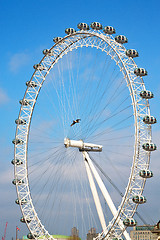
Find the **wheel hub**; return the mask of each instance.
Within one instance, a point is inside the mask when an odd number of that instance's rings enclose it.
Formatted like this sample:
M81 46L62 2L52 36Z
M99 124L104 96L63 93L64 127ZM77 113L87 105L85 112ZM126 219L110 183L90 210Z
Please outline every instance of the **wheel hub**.
M75 147L79 148L79 151L86 151L101 152L102 150L102 145L100 145L89 143L84 143L83 140L78 140L80 141L74 140L70 140L69 138L65 138L64 140L64 144L66 148L71 147Z

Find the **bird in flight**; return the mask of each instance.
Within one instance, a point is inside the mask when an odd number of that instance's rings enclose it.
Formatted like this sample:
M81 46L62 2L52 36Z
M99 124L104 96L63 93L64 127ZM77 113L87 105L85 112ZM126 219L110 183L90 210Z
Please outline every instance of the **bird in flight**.
M72 124L70 125L71 127L77 123L79 123L81 119L75 119L77 120L73 120Z

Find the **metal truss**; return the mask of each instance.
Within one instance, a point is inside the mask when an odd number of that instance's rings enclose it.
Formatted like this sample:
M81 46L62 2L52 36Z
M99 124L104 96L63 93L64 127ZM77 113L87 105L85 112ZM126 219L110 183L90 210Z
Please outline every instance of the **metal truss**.
M149 168L150 155L151 154L142 149L142 143L151 142L151 129L150 125L146 125L142 120L145 115L150 115L149 103L147 99L143 99L139 96L141 91L145 90L145 86L142 78L134 74L134 70L137 66L132 58L127 56L125 47L121 44L117 43L111 35L105 34L100 31L91 30L87 31L82 30L66 36L50 48L48 53L43 58L40 62L39 65L33 74L25 92L20 110L18 119L24 119L26 124L17 124L15 139L19 139L23 141L23 144L15 144L14 155L14 160L19 159L23 164L15 164L14 167L15 179L19 179L23 180L23 184L20 185L16 184L17 194L24 219L28 218L32 221L26 223L33 237L43 236L48 239L53 239L42 224L40 219L39 219L33 204L29 185L28 174L27 154L29 133L32 115L38 96L44 81L45 81L46 77L54 66L64 55L73 50L82 47L87 47L96 48L100 50L111 57L115 64L119 66L119 71L122 72L124 78L127 84L132 102L133 108L133 112L135 123L135 140L133 162L129 179L124 196L119 207L118 207L116 216L114 216L112 220L103 232L99 234L98 239L102 239L104 238L109 239L115 237L120 238L123 232L118 223L120 218L122 222L126 218L131 218L136 211L138 204L133 203L132 198L135 195L142 195L146 180L138 175L140 170ZM26 200L27 204L22 204L22 200ZM23 104L25 100L27 104Z

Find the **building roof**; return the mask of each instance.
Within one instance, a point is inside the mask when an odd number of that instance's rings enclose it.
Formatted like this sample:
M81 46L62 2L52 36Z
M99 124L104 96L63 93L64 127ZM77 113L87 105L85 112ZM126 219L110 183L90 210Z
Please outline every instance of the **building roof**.
M134 230L153 230L154 228L154 226L150 225L141 225L143 226L138 226L134 227Z

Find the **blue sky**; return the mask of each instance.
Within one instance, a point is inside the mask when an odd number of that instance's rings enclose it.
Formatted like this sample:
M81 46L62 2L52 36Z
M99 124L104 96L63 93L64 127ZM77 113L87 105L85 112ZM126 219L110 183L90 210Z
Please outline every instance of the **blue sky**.
M134 48L138 50L140 57L135 61L139 66L146 68L148 72L148 76L145 80L146 88L150 90L155 94L155 98L151 102L151 111L152 115L156 116L158 121L157 125L153 127L153 138L158 147L160 139L159 113L160 109L159 105L160 99L160 83L159 79L160 53L159 41L160 39L160 23L159 14L160 4L159 0L150 1L138 0L133 1L121 0L109 1L105 0L101 1L63 1L44 0L34 1L18 1L0 0L0 16L1 34L0 43L1 47L0 76L0 105L1 127L0 145L1 149L0 162L1 162L0 175L0 232L4 232L5 222L8 221L7 240L15 236L15 226L17 225L21 228L19 221L21 214L14 202L16 195L15 190L11 183L13 176L12 172L13 168L10 163L13 157L13 146L11 142L15 134L15 125L14 120L18 117L19 105L18 101L23 97L25 89L25 82L30 79L33 72L33 65L38 62L43 57L42 50L46 48L50 48L53 44L52 37L59 36L65 36L64 30L69 27L76 27L79 22L85 22L89 24L94 21L98 21L105 25L110 25L115 27L117 34L123 34L127 36L128 40L127 48ZM146 189L149 193L148 213L155 222L159 220L160 210L155 211L159 206L160 193L158 193L160 180L159 160L160 156L159 148L152 158L151 164L151 168L156 170L155 178L147 185ZM20 235L29 233L26 228L22 227L23 231Z

